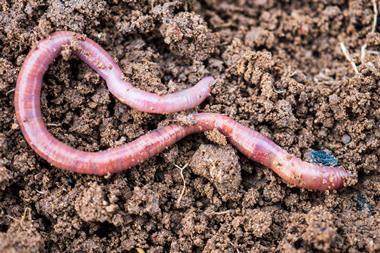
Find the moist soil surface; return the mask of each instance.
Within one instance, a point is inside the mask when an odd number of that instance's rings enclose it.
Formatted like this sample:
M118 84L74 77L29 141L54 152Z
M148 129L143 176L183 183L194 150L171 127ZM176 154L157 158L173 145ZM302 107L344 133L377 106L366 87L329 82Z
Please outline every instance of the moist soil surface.
M380 252L380 160L380 33L372 31L374 11L371 0L332 1L216 0L193 1L137 0L0 0L0 252ZM38 41L59 30L69 30L84 34L104 47L121 65L126 79L143 90L163 94L190 87L206 75L213 75L217 80L208 99L192 111L222 113L268 136L291 153L306 160L310 149L331 151L345 168L355 174L355 180L345 189L321 193L289 187L272 171L246 158L231 146L215 131L186 137L160 154L129 170L105 177L77 174L54 168L35 154L25 141L16 120L13 102L16 79L27 53ZM50 131L60 140L80 150L97 151L120 145L190 112L170 115L155 115L138 112L121 103L109 93L103 80L78 58L58 56L45 75L41 102L44 119ZM342 52L340 42L343 42L359 72L358 74Z

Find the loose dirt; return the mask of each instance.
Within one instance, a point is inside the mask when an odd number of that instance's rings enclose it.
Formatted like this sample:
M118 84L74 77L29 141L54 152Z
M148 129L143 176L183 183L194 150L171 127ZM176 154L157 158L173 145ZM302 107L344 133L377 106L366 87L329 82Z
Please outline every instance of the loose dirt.
M372 1L352 0L319 1L227 0L178 1L156 0L145 1L125 0L0 0L0 252L135 252L139 249L149 252L380 252L380 32L371 33L373 17ZM342 165L357 175L357 182L348 188L328 193L311 192L289 187L273 172L249 160L232 148L215 132L187 137L164 152L128 171L107 177L79 175L54 168L38 157L25 142L15 118L13 99L17 75L28 51L39 40L58 30L67 30L83 33L100 44L119 61L127 78L139 88L159 94L163 94L189 87L206 75L213 75L217 80L210 97L194 111L223 113L271 138L283 147L303 159L310 149L326 149L332 151ZM42 110L49 129L60 140L81 150L98 151L123 144L176 117L176 115L154 115L137 112L122 104L109 93L102 79L78 59L65 55L58 58L45 75L42 96ZM340 42L344 43L360 73L356 73L341 51ZM367 43L365 58L361 58L361 47Z

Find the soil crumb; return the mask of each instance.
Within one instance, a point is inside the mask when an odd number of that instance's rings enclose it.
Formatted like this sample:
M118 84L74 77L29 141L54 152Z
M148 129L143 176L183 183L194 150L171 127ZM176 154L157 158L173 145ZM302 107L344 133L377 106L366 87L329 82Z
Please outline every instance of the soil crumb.
M0 190L4 190L7 186L10 180L12 179L10 171L5 168L5 167L0 165Z
M19 218L9 217L12 221L6 233L0 233L0 251L6 253L25 253L29 252L34 253L41 252L44 247L44 242L43 238L38 231L38 225L33 221L31 216L30 209L26 209L22 217Z
M191 160L190 166L195 174L204 177L214 185L224 201L233 200L240 199L239 188L241 182L240 167L239 160L235 150L229 145L223 147L212 145L206 145L202 144L198 149L193 156Z
M82 192L75 201L75 209L81 219L87 222L96 221L100 222L104 222L109 220L111 215L115 212L118 206L107 201L103 187L95 183L89 185L87 189Z

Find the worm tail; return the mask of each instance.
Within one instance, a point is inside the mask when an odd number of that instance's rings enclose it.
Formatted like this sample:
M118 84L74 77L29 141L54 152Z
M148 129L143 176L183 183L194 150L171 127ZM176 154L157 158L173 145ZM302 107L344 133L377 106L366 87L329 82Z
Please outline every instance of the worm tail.
M353 176L347 171L341 167L320 166L316 164L305 162L291 154L276 144L271 140L253 129L248 128L225 116L214 114L202 114L195 115L198 124L210 126L217 128L220 132L226 136L231 144L235 146L238 150L251 159L271 169L283 179L288 184L302 188L322 191L336 189L343 187L346 179Z

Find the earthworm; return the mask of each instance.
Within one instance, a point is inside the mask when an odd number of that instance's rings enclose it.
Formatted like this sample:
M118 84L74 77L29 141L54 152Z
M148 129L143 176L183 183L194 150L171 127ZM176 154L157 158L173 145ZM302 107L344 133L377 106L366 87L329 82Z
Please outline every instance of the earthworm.
M83 61L99 74L106 82L108 88L111 93L122 102L139 111L162 114L167 113L171 113L194 108L207 98L210 93L211 85L215 80L211 77L206 77L201 80L193 87L180 91L162 96L151 93L135 88L128 82L124 80L122 72L120 68L113 58L99 45L92 40L82 35L71 32L65 31L51 34L47 39L40 41L37 45L27 56L23 64L21 72L18 79L19 87L19 93L23 96L27 94L33 96L40 92L42 83L41 80L48 67L60 53L63 46L72 46L73 52ZM32 89L35 93L27 92ZM29 85L21 85L26 83Z
M38 48L31 51L24 62L17 81L15 97L15 103L16 117L26 140L33 150L52 165L56 167L78 173L100 175L119 172L132 167L157 154L190 134L216 129L226 137L232 145L249 158L271 169L281 177L287 183L301 188L324 191L343 187L346 179L353 175L341 167L330 167L305 162L291 154L260 133L242 125L227 116L214 113L200 113L189 115L191 125L175 124L159 128L144 135L129 143L102 151L94 152L89 152L78 150L56 139L47 129L43 120L40 105L42 78L49 65L57 55L61 46L70 42L73 38L73 33L61 32L54 35L38 44ZM146 101L140 96L135 97L122 92L127 85L136 95L140 92L124 82L117 80L115 76L120 76L121 72L109 55L90 39L80 40L80 50L76 51L77 55L106 79L108 86L113 94L126 95L121 101L126 103L137 110L158 113L166 113L193 106L202 101L197 96L209 91L208 85L213 79L209 78L189 90L171 94L172 99L179 102L184 96L187 100L185 104L175 108L171 107L169 102L164 102L164 105ZM89 59L89 55L105 64L109 64L113 67L100 68L94 61ZM189 100L196 98L197 102ZM179 100L176 96L183 97ZM154 110L150 108L154 104ZM194 98L193 94L197 94Z

